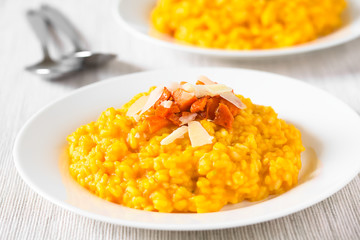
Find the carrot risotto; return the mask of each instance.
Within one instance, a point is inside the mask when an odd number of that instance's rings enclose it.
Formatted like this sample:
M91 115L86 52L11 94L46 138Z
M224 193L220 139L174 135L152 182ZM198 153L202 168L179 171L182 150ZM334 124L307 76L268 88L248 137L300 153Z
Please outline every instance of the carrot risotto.
M341 16L346 6L345 0L158 0L156 7L152 10L151 21L155 30L175 38L177 41L202 47L209 48L246 50L257 49L266 49L286 47L308 42L332 32L342 25L342 21Z
M80 127L68 137L70 162L69 171L76 181L91 192L102 198L128 207L150 211L167 212L193 212L201 213L218 211L227 204L239 203L244 200L255 201L263 199L270 195L283 193L296 185L301 164L300 153L304 151L299 130L278 117L271 107L257 105L240 95L235 95L232 89L224 84L216 83L203 76L194 84L183 82L153 87L147 92L137 94L120 109L110 108L103 112L97 121Z

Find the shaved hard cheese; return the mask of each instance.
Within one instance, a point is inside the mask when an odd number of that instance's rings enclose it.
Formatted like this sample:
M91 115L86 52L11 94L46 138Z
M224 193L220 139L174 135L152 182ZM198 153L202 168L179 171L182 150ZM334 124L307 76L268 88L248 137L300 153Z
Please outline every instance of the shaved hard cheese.
M197 114L198 113L192 113L186 116L182 116L178 119L181 121L181 125L184 125L192 121L196 118Z
M176 139L181 138L182 138L185 133L188 132L188 128L187 126L183 126L181 127L180 127L175 130L169 135L160 142L161 145L167 145L175 141Z
M231 92L232 90L232 89L222 84L213 84L209 85L195 85L193 86L195 90L194 92L196 97L199 98L206 96L211 96L211 97L219 95L226 92Z
M184 83L186 84L181 85L181 88L189 92L195 92L195 85L188 83Z
M137 121L138 121L139 117L138 113L142 110L148 100L149 96L147 95L141 97L132 104L129 108L125 116L132 117Z
M162 104L159 104L165 108L170 108L172 105L173 101L167 100L160 103Z
M217 84L205 76L201 76L197 79L206 85Z
M164 90L164 86L158 86L151 92L147 101L139 115L141 115L140 116L154 105L161 96Z
M221 94L220 93L220 98L221 97L226 100L233 104L234 105L238 108L241 109L245 109L246 107L247 106L243 103L242 102L233 92L226 92Z
M180 84L177 82L170 82L170 83L166 85L166 87L169 91L173 92L179 88L180 88Z
M224 92L219 94L220 96L234 105L240 109L245 109L246 107L246 105L242 103L240 99L232 92L234 91L227 91L229 92ZM202 82L206 85L215 85L216 83L212 81L205 76L200 76L198 80Z
M214 96L219 95L223 93L230 92L232 91L232 88L225 86L227 85L221 84L213 84L209 85L205 85L205 87L208 92L210 96Z
M192 121L188 123L188 128L189 136L191 143L192 147L196 147L201 146L212 143L213 137L209 135L205 128L202 126L200 122L196 121Z
M208 95L208 93L207 89L205 85L196 85L194 86L195 90L194 92L196 97L199 98L203 97Z

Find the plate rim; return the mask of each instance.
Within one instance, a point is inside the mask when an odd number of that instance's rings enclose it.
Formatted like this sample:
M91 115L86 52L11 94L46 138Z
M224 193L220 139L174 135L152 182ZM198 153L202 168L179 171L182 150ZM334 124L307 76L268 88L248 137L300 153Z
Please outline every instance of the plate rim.
M314 52L341 45L360 37L360 29L355 33L339 39L319 44L317 43L310 45L299 45L296 47L288 47L279 49L261 50L253 50L249 51L239 50L232 50L210 49L193 46L190 46L173 43L152 37L141 32L131 27L119 12L119 4L123 1L128 1L126 0L112 0L111 7L111 12L117 23L130 34L143 41L147 41L154 45L181 52L206 56L210 57L227 58L249 58L247 59L257 58L280 57L305 53ZM360 28L360 17L350 24L353 25L355 22Z
M29 187L42 197L58 206L70 211L78 215L87 217L96 220L113 224L145 229L161 230L182 231L210 230L231 228L251 225L284 217L314 205L326 199L337 192L344 187L358 175L360 171L360 164L352 173L347 175L346 182L345 180L336 185L325 193L319 194L317 198L305 201L303 204L295 206L290 209L281 210L274 214L263 215L260 219L255 219L242 224L235 221L223 223L208 223L196 225L189 225L171 224L163 225L156 223L148 223L138 222L134 220L125 220L118 218L108 217L100 214L94 213L81 209L66 202L56 199L36 185L27 175L20 165L19 153L20 143L22 136L30 125L44 112L55 104L69 97L85 91L89 88L93 88L102 85L111 84L119 79L134 75L144 75L163 72L170 72L174 70L181 71L189 71L205 70L216 71L220 70L225 71L233 71L246 72L254 74L261 74L286 79L326 94L341 105L357 118L360 124L360 116L347 104L340 99L322 89L309 84L300 80L287 76L274 73L250 69L221 67L214 68L210 67L185 67L183 68L175 68L164 70L156 70L146 71L122 75L110 78L81 87L63 96L58 98L47 104L31 116L20 129L16 137L13 147L13 157L16 169L23 180ZM216 213L201 213L210 215ZM168 213L157 213L160 214L170 214Z

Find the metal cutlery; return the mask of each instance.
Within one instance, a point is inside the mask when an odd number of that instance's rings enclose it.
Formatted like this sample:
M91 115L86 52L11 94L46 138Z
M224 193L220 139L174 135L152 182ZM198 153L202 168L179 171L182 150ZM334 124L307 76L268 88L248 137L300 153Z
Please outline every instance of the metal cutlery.
M94 53L86 49L84 42L74 26L63 14L54 8L44 4L39 11L29 10L27 13L27 18L41 44L43 55L43 60L36 64L26 67L27 70L46 79L54 79L66 76L76 71L86 68L90 68L102 65L117 56L113 54ZM56 30L62 31L67 38L69 38L74 47L74 51L63 56L57 60L52 59L49 53L49 47L50 36L49 27L53 27Z
M98 66L105 63L110 60L117 56L113 54L94 53L86 49L86 44L81 41L82 38L78 32L73 24L61 12L54 8L50 6L46 5L41 5L41 11L48 22L52 26L56 29L58 29L64 33L68 37L72 43L74 47L74 51L69 54L64 56L63 58L77 58L82 60L85 66Z
M40 42L43 54L43 60L36 64L26 67L26 71L27 70L35 74L47 79L53 79L68 75L69 74L80 69L82 64L81 65L81 61L68 60L66 61L54 61L51 57L49 53L49 47L48 49L49 41L49 33L45 22L39 11L30 10L26 13L27 18L37 37Z

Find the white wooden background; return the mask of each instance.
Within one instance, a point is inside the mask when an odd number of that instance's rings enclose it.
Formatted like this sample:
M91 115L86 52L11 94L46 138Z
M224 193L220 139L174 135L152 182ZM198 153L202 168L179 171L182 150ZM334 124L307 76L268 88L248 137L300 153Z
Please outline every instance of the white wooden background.
M346 187L328 199L310 208L283 218L255 225L225 230L192 232L173 232L144 230L112 225L85 218L64 210L45 200L32 191L22 180L17 173L12 158L12 149L16 134L29 117L49 102L85 85L114 76L151 69L161 69L180 66L220 66L248 68L268 71L290 76L321 88L343 100L360 114L360 39L341 46L319 52L283 58L244 61L233 61L213 59L176 52L148 44L130 36L119 27L111 14L111 2L97 0L50 0L0 0L0 239L162 239L316 239L360 239L360 179L359 175ZM39 45L29 27L24 16L26 9L38 7L43 1L59 8L71 18L81 30L93 50L117 53L119 59L104 67L81 73L61 82L50 82L39 79L23 70L25 66L38 61L41 57Z

